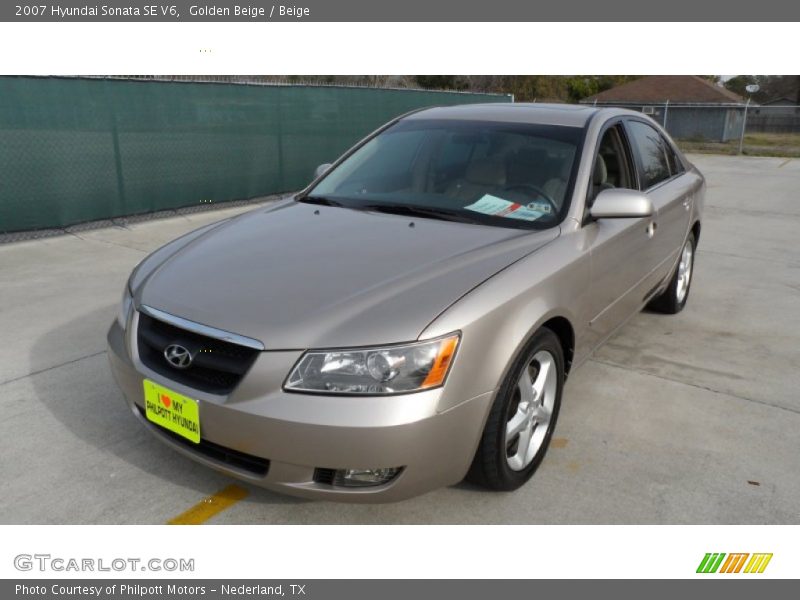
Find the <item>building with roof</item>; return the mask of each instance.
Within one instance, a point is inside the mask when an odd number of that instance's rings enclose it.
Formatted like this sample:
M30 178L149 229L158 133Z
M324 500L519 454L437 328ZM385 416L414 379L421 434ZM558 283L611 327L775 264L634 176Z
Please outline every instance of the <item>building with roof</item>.
M748 112L747 131L752 132L780 134L793 133L800 133L800 105L791 98L785 97L779 97L763 103Z
M743 122L745 99L727 89L701 77L688 75L647 76L604 91L584 99L581 103L601 106L614 106L637 110L649 115L664 126L674 138L695 138L722 141L738 138L741 133Z
M779 97L766 102L762 102L760 106L754 110L754 114L779 115L800 115L800 104L791 98L785 97Z

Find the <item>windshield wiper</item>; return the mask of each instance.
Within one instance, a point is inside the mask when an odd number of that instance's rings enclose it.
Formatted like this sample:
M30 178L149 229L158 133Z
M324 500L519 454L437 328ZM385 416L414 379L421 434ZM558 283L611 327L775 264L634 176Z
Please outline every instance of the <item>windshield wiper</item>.
M479 222L469 217L458 211L450 209L433 207L420 206L400 204L388 204L377 203L358 206L359 209L398 215L416 217L430 218L442 220L474 224Z
M314 195L296 196L296 201L305 203L337 207L341 207L345 205L338 201L326 196Z

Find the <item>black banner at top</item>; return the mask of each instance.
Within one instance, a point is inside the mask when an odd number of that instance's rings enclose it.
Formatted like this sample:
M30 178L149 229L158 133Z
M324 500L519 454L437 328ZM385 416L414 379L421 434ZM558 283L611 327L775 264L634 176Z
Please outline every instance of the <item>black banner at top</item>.
M800 3L783 0L762 0L755 2L740 0L672 0L668 2L635 0L474 0L300 0L296 3L277 3L267 0L198 2L191 0L118 0L113 2L95 3L90 0L28 1L13 1L0 3L0 21L99 22L236 22L258 21L301 22L305 21L328 22L626 22L668 21L691 22L777 22L800 21Z

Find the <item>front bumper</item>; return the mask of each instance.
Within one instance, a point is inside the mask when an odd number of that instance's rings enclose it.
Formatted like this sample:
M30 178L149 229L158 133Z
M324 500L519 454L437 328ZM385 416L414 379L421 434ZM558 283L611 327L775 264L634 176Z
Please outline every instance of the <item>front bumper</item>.
M227 397L209 394L181 385L149 369L138 359L136 345L115 320L107 336L111 370L134 415L157 437L183 454L214 469L265 488L297 496L351 502L385 502L402 500L462 480L469 468L494 394L488 392L462 402L449 402L450 410L439 411L444 388L406 395L377 397L354 397L311 395L284 392L280 386L302 351L262 351L241 383ZM147 420L143 414L143 380L147 378L199 401L202 447L177 437ZM377 468L402 467L401 473L385 485L360 488L341 487L314 479L316 469ZM133 314L128 331L136 331L138 313ZM267 464L267 469L250 467Z

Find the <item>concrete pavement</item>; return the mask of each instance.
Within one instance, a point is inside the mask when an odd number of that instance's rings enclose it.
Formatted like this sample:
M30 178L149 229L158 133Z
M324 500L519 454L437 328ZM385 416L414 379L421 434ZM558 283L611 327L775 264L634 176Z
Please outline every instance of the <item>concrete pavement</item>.
M251 494L209 521L218 523L800 523L800 220L800 160L693 156L708 180L707 206L689 306L677 317L642 312L569 379L553 448L532 481L515 493L490 493L462 484L398 504L366 506L298 500L244 485ZM249 208L238 207L0 246L0 475L0 523L164 523L233 481L171 452L140 427L124 405L110 375L105 354L105 335L130 270L149 251L182 233Z

